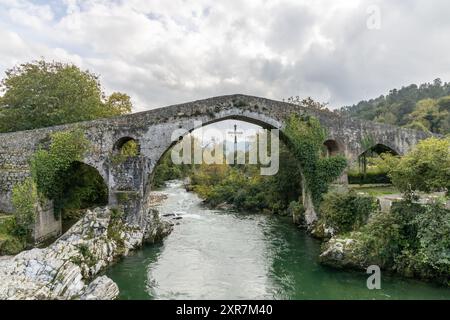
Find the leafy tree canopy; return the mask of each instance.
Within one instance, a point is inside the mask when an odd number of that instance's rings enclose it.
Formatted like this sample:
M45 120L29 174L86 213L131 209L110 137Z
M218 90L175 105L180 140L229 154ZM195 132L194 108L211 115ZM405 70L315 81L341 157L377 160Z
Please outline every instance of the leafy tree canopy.
M386 170L391 178L394 185L400 190L404 192L415 191L431 192L435 191L450 190L450 139L439 139L433 137L419 142L409 153L402 158L396 157L387 153L382 155L378 165Z
M378 98L362 101L352 106L347 106L340 109L341 113L345 115L356 117L367 120L372 120L384 123L408 127L409 128L437 133L447 134L450 133L450 83L443 83L439 78L430 83L418 85L414 84L398 89L391 90L387 96L382 95Z
M106 97L101 87L98 76L88 71L83 71L73 64L66 64L58 62L48 62L41 60L16 66L6 72L6 77L1 81L0 90L3 94L0 98L0 132L7 132L33 129L37 128L119 115L131 112L132 104L128 95L121 93L114 93L110 96Z

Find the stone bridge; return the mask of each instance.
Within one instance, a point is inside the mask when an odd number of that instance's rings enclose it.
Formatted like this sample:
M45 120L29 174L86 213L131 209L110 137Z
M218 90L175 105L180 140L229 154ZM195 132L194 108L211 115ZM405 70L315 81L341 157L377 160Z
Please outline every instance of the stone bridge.
M217 97L106 119L12 133L0 134L0 211L12 213L11 192L14 185L29 175L28 160L44 141L48 141L51 133L81 126L93 146L85 158L83 162L97 169L109 188L109 205L123 204L128 212L127 218L130 223L139 223L146 206L146 200L150 190L152 174L159 160L172 144L171 133L178 129L193 130L195 121L200 121L205 125L228 119L242 120L268 128L278 128L283 131L287 117L293 113L314 115L328 131L328 138L324 143L330 152L344 154L351 162L366 150L363 142L369 135L374 144L381 145L390 149L401 155L422 139L429 137L427 133L393 126L339 116L333 112L315 110L283 102L243 95L231 95ZM112 157L122 144L131 139L138 141L140 148L140 154L119 165L113 165Z

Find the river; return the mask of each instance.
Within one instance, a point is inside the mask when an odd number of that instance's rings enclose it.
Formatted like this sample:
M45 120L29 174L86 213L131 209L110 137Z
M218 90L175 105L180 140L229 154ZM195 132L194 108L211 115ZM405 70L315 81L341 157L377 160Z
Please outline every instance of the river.
M322 266L316 262L320 251L320 242L310 237L303 231L298 229L289 218L260 214L247 214L209 210L202 205L200 200L194 193L186 192L179 181L168 182L164 192L169 195L161 209L162 214L177 214L181 219L173 220L175 224L174 231L160 244L147 246L119 262L108 270L106 274L118 284L120 291L120 299L450 299L450 289L427 283L382 274L381 290L368 290L366 286L367 274L349 271L340 271Z

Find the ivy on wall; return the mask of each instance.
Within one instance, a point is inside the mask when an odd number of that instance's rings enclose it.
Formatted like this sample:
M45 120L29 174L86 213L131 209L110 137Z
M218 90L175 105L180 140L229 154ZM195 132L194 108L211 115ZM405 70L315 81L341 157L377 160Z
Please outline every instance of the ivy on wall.
M68 170L74 161L81 161L84 155L88 150L89 146L89 142L86 138L81 130L55 132L51 137L51 144L49 150L40 149L31 157L31 170L33 179L36 183L39 191L49 199L57 199L61 194L64 181L64 172Z
M336 180L340 176L347 165L346 159L342 156L321 157L321 153L327 134L326 130L322 127L317 119L311 116L292 114L287 120L286 127L284 131L289 148L300 163L301 168L307 187L311 194L314 206L318 207L322 200L323 195L328 191L329 184Z

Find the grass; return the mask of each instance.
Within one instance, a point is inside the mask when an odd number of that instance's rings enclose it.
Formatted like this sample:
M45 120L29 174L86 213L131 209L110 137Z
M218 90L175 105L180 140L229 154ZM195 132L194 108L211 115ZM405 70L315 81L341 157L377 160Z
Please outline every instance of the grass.
M368 184L370 185L349 185L349 188L358 192L363 192L368 194L372 196L381 196L385 195L398 194L400 193L398 189L391 185L374 185Z

